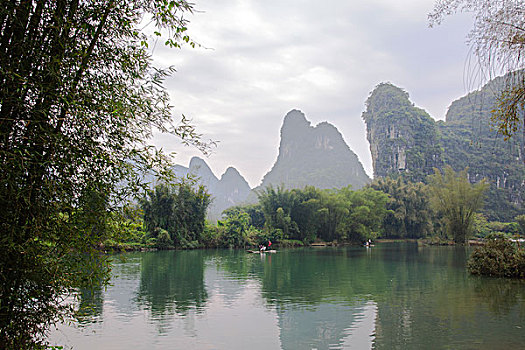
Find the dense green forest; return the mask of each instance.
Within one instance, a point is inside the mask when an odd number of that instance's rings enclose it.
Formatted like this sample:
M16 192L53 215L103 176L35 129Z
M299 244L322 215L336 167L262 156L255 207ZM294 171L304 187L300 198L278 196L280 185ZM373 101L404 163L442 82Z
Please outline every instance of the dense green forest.
M205 220L205 212L211 200L206 188L191 181L183 181L175 185L160 184L146 194L139 204L126 207L119 215L115 214L116 238L105 241L106 248L122 249L151 248L163 249L213 247L231 248L236 247L256 247L271 241L281 246L307 245L316 242L324 242L360 244L368 240L385 239L418 239L425 238L436 243L454 241L461 244L472 238L497 237L510 237L524 233L525 218L521 215L510 222L489 221L480 211L488 185L483 181L471 185L466 170L455 173L450 166L442 172L436 169L427 179L428 184L408 181L401 177L393 178L378 178L362 189L354 190L349 186L341 189L326 190L308 186L301 189L288 189L270 186L258 193L258 202L254 204L235 206L224 211L221 219L212 224Z
M486 84L483 88L453 102L448 109L445 121L435 121L423 110L412 103L407 92L389 83L379 84L370 95L366 103L367 108L362 116L367 125L367 135L370 145L375 177L403 177L406 181L419 182L427 182L428 176L432 174L434 168L444 169L448 165L458 172L466 168L471 184L486 179L489 184L486 203L482 211L491 221L510 221L517 215L523 213L525 200L525 184L523 180L525 172L523 149L525 142L523 134L518 133L509 139L497 133L496 127L491 119L492 112L498 101L499 92L504 88L508 77L499 77Z

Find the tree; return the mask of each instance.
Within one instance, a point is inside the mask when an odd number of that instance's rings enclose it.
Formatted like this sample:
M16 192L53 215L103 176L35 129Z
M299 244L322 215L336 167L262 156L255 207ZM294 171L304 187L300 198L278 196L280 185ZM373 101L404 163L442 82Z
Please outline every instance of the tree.
M183 15L192 11L192 4L182 0L133 0L127 1L105 0L1 0L0 5L0 230L0 348L30 348L45 342L45 333L49 326L72 310L60 302L79 286L86 286L108 278L108 262L97 253L97 247L104 238L108 213L129 190L134 190L138 181L136 170L150 168L164 157L146 144L154 128L180 136L186 142L201 147L205 146L184 117L179 127L172 126L170 100L161 82L173 69L159 70L153 66L147 37L140 28L149 19L167 46L180 47L179 42L191 42L186 33L187 21Z
M385 216L383 221L384 237L413 238L419 238L427 236L431 232L432 226L432 221L428 195L424 183L419 183L405 182L401 176L395 179L388 177L375 179L369 186L374 189L388 194L389 198L386 207L388 211Z
M247 240L251 225L251 220L249 214L243 211L231 211L224 221L220 221L220 225L224 228L224 242L223 242L226 246L233 247L245 247L248 242Z
M326 241L343 240L346 238L345 233L346 233L342 226L343 221L345 217L348 217L349 213L349 202L344 196L340 195L339 190L326 190L322 192L320 200L320 206L316 214L316 219L319 223L318 230L318 234L319 238Z
M306 186L303 190L296 189L292 190L297 198L299 203L291 210L291 219L297 223L298 229L298 236L295 238L304 242L310 242L314 241L320 231L321 219L320 210L325 200L323 199L326 195L326 191L321 190L311 186Z
M429 14L430 25L440 24L445 17L459 11L474 12L474 25L468 36L468 40L477 59L481 78L490 79L497 75L508 73L506 83L499 95L498 103L493 110L493 120L497 125L499 132L507 137L511 136L521 128L525 139L525 77L521 70L525 67L524 55L525 51L525 8L522 1L465 0L436 0L433 12Z
M488 186L484 180L476 184L471 184L468 179L466 169L456 174L450 166L447 166L442 173L437 169L435 169L435 174L429 176L430 203L436 212L445 219L448 234L452 237L456 243L464 244L472 232L472 228L476 213L483 205L484 194Z
M269 186L258 194L259 204L260 204L265 217L265 221L268 228L281 230L284 236L278 238L290 239L288 238L297 239L298 228L296 222L292 220L291 215L293 209L296 208L299 203L299 199L297 196L297 191L286 190L281 186L276 189L271 186Z
M525 235L525 214L522 214L517 216L516 215L515 219L518 224L520 228L522 236L523 235Z
M186 248L192 248L198 245L204 230L207 209L211 201L210 196L203 185L197 186L193 183L184 180L180 182L172 185L168 184L160 184L156 186L154 190L147 191L147 195L139 202L144 213L144 221L145 227L149 235L160 240L159 234L165 232L161 240L165 243L171 241L174 246ZM170 237L165 237L167 233Z
M260 229L264 229L265 219L264 214L260 205L258 204L250 204L246 205L241 205L230 207L226 209L222 212L223 217L228 217L234 215L239 212L244 212L248 214L250 218L251 225L255 228Z
M388 195L380 191L367 187L357 191L353 191L348 187L340 189L339 193L340 197L344 198L347 204L348 215L342 218L342 229L344 232L344 237L349 240L355 242L361 242L368 239L374 239L378 237L382 228L382 223L387 212L386 207L388 200Z

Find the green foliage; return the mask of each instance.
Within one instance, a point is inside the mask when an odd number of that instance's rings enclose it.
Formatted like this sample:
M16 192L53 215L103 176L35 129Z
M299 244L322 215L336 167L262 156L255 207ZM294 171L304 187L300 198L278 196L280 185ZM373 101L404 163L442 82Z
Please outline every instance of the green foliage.
M156 70L147 47L148 38L141 30L145 16L151 16L153 24L173 47L188 40L183 30L187 22L183 14L192 11L192 4L182 1L133 0L128 1L29 0L25 1L1 1L0 12L0 228L0 348L30 348L45 344L44 335L50 324L71 311L59 303L79 286L105 280L108 273L107 262L96 250L108 236L109 211L125 194L133 191L138 184L135 169L148 169L165 158L147 144L154 128L176 134L186 142L202 146L192 127L184 119L181 127L173 128L169 97L162 85L164 78L174 70Z
M265 217L267 227L274 230L278 229L281 233L279 238L284 239L291 238L298 230L297 223L290 218L292 209L295 208L298 203L298 199L294 191L286 190L281 186L276 189L273 188L273 186L269 186L262 192L258 194L260 204Z
M238 211L246 212L250 217L250 221L252 226L258 229L264 229L265 220L264 213L260 204L251 204L249 205L233 206L223 211L223 215L227 217L233 214Z
M444 150L443 161L457 171L468 167L469 179L474 182L485 178L490 185L487 192L487 200L483 212L489 220L510 221L517 215L523 212L523 198L525 198L525 187L522 180L525 172L525 165L522 148L524 144L523 135L518 135L507 141L495 131L490 118L492 109L497 102L498 92L504 88L506 77L499 77L489 83L481 89L453 102L447 113L447 122L439 125Z
M362 116L367 125L367 138L371 146L374 169L374 175L382 177L387 176L401 175L410 181L417 182L424 181L426 176L432 173L434 167L440 167L442 163L442 149L439 143L439 136L434 120L423 110L414 106L410 101L407 92L389 83L380 83L372 92L366 102L367 109Z
M488 228L492 231L497 231L506 233L510 235L520 234L519 233L520 229L518 224L513 222L511 223L506 223L495 221L488 223Z
M241 211L233 212L224 220L217 224L223 227L223 242L226 246L235 247L244 247L248 242L248 233L250 228L251 220L249 215L245 212Z
M488 222L485 216L482 214L477 213L474 217L472 225L474 237L483 238L490 234L491 230L490 230Z
M302 241L298 240L289 240L283 239L279 241L279 246L282 247L301 247L305 245L306 244Z
M504 223L496 221L488 222L483 214L479 214L475 216L473 223L473 232L476 237L489 239L494 238L510 238L516 235L520 235L520 228L519 224L515 222L509 223Z
M379 84L369 96L363 118L367 125L367 135L371 150L375 177L402 177L406 180L414 182L427 182L426 175L432 174L434 167L442 170L446 164L457 171L467 168L470 181L477 182L485 178L490 185L487 194L487 203L483 211L489 220L511 221L517 214L522 214L525 195L525 184L522 177L525 172L525 127L511 139L507 140L496 132L491 121L491 111L498 102L499 92L506 90L508 80L513 78L513 74L492 80L481 89L453 102L449 108L445 122L440 121L436 122L424 111L414 106L410 101L407 92L388 83Z
M147 245L147 237L144 229L143 216L142 210L136 205L127 205L111 213L108 222L109 237L103 242L104 248L108 249L126 249L136 245L138 247Z
M448 234L453 237L455 242L463 244L472 233L472 228L476 212L482 207L484 194L488 185L483 181L473 185L468 181L466 169L458 173L454 172L451 167L447 166L442 174L439 170L435 169L435 174L429 176L430 203L438 215L442 215L446 222Z
M150 236L159 239L159 234L164 230L168 232L172 244L177 247L188 248L196 248L204 231L206 212L211 200L210 196L202 185L197 186L187 180L183 180L175 185L169 185L161 184L156 186L154 190L147 191L147 196L143 198L140 202L141 207L144 212L144 223L146 230ZM162 244L168 243L168 240L164 240Z
M251 217L244 209L252 210L252 206L244 207L239 206L228 209L222 214L226 217L222 220L219 220L216 227L209 226L206 230L206 235L203 244L208 247L241 248L245 248L248 246L256 246L262 242L266 242L270 239L269 235L264 233L252 225Z
M325 241L346 240L357 242L377 237L381 229L381 224L386 211L385 206L388 199L386 194L369 188L353 191L348 187L338 190L320 190L313 187L306 187L302 189L285 190L281 187L276 189L269 187L259 194L259 200L266 219L266 229L272 234L273 239L284 240L297 240L308 243L320 239Z
M519 226L521 230L521 234L524 235L525 235L525 214L522 214L517 216L516 215L515 219Z
M210 224L210 223L206 222L203 232L201 236L201 242L203 246L210 248L215 247L219 247L219 242L220 238L219 231L216 226Z
M522 2L482 0L475 1L461 0L437 0L433 11L429 16L430 24L440 24L446 16L461 11L472 12L474 20L474 25L468 36L472 54L476 56L475 60L480 74L475 74L475 79L483 78L488 74L490 78L494 72L506 72L504 88L496 92L498 99L497 104L491 104L492 119L497 127L499 132L508 139L522 129L522 137L525 137L525 116L523 112L525 105L525 77L523 73L524 63L524 53L525 31L523 27L523 6ZM525 144L522 144L522 150L525 150Z
M487 240L491 240L498 239L503 240L511 238L509 236L509 235L504 232L498 231L492 231L484 238Z
M388 194L389 199L386 205L387 212L383 221L383 232L382 237L387 238L422 238L432 233L433 228L432 223L433 219L429 201L428 191L425 185L419 182L417 183L407 182L401 177L394 179L389 177L375 179L369 187Z
M493 239L487 241L485 245L476 249L470 257L467 263L467 267L470 273L481 275L505 277L525 278L525 252L515 244L505 239Z
M159 249L167 249L173 246L173 241L170 236L169 232L161 228L157 228L155 229L156 241L156 247Z
M382 228L382 224L386 211L386 204L388 200L388 196L384 193L368 187L358 191L352 191L348 187L340 190L338 194L344 198L348 214L343 217L341 228L344 238L355 242L359 242L370 239L374 239L378 237Z

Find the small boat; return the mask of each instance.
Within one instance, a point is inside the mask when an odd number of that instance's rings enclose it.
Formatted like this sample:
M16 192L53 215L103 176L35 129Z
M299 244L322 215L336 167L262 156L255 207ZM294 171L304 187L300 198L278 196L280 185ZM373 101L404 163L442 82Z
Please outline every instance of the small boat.
M277 253L277 251L275 250L267 250L263 251L257 250L247 250L248 253L262 254L265 253Z

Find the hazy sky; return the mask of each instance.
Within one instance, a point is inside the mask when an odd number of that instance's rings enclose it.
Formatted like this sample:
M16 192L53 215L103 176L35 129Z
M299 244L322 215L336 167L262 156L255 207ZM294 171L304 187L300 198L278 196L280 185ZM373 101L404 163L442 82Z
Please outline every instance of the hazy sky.
M270 170L277 157L281 124L286 112L299 108L314 125L326 120L336 126L363 164L368 174L372 174L371 160L364 122L361 118L367 97L377 84L388 81L408 91L412 101L436 119L444 119L449 104L469 91L465 82L465 65L469 57L466 36L472 24L470 17L464 14L451 16L440 26L429 29L427 17L433 6L434 0L200 0L195 2L196 13L190 17L189 33L203 48L165 49L160 43L155 47L154 58L160 66L173 65L177 71L167 82L176 118L182 114L190 118L205 138L220 142L206 161L219 178L228 166L235 166L253 187L259 184L264 174ZM180 146L180 142L174 136L156 135L153 143L170 152L177 152L176 163L187 166L192 156L201 154L193 148Z

